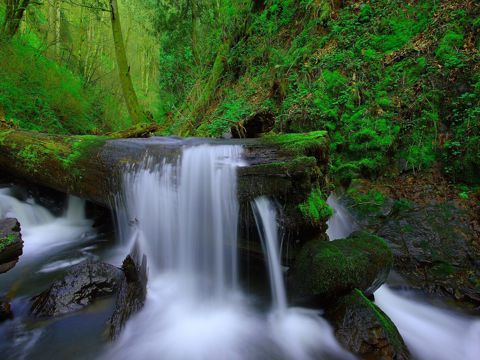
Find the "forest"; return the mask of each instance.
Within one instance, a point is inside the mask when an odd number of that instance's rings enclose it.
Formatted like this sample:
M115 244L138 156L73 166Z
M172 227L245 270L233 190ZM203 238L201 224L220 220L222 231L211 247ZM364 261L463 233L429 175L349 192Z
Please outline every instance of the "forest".
M478 360L480 353L480 2L473 0L0 0L0 349L10 359L241 359L359 359Z

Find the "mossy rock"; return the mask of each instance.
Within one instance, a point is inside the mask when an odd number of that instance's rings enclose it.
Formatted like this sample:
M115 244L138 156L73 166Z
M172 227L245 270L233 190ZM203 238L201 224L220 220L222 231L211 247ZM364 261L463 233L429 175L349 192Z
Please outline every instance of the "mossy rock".
M327 309L325 315L334 327L337 340L347 349L358 356L363 359L390 359L401 360L410 359L410 354L404 342L395 325L385 313L371 301L359 289L354 289L352 292L342 297L331 307Z
M328 162L329 156L329 139L326 131L314 131L306 133L293 133L264 136L264 140L272 144L275 144L281 148L285 152L294 156L312 156L316 158L318 163L320 164Z
M12 218L8 218L0 220L0 274L8 271L15 266L19 258L23 252L23 243L20 232L20 224L16 219Z
M370 295L384 283L393 264L393 254L383 239L366 232L357 232L348 238L330 242L314 240L305 244L296 257L292 275L289 283L294 300L305 301L317 305L323 305L331 302L340 296L344 295L357 288Z

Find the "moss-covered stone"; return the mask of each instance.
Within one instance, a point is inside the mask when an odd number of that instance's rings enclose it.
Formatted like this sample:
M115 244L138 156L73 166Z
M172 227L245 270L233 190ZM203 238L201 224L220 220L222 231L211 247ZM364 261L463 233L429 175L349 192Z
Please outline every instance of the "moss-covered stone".
M359 289L354 289L352 292L338 299L335 304L330 307L326 310L326 315L334 327L336 336L339 342L350 351L355 354L364 359L392 359L401 360L410 358L409 352L395 325L386 314L371 301Z
M14 267L19 258L22 254L23 250L23 242L21 238L20 229L20 225L16 219L10 218L5 219L0 219L0 274L5 272L9 270Z
M393 264L393 256L388 246L383 239L366 232L357 232L348 238L330 242L313 240L303 246L296 258L290 284L293 296L297 299L306 299L319 304L327 303L351 291L356 288L360 289L368 294L372 294L386 279Z
M265 141L278 145L282 149L286 152L296 156L314 156L320 164L328 160L329 146L329 140L326 131L312 131L314 132L302 133L293 133L274 135L269 135L264 137Z

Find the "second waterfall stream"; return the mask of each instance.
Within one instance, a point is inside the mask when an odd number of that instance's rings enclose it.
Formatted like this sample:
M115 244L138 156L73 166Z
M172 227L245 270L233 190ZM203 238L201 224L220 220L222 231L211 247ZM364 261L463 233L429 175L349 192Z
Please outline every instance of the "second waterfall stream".
M184 146L179 156L171 158L146 155L142 163L126 170L123 179L123 192L116 198L116 211L119 236L127 250L136 244L147 257L149 264L149 280L147 300L144 309L129 322L119 339L104 355L105 359L219 359L352 359L335 341L331 327L317 313L303 309L288 309L281 267L276 212L272 203L266 198L257 199L253 206L269 266L273 303L273 309L266 314L255 306L253 297L240 288L237 243L239 212L236 188L238 167L243 165L241 146L211 145Z

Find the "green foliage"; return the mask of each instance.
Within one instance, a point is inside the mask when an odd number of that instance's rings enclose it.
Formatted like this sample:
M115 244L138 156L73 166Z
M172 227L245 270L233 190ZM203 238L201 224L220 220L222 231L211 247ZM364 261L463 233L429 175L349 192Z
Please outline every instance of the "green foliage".
M448 68L458 68L464 66L465 57L461 54L460 50L463 44L464 38L463 33L452 30L448 30L440 41L439 45L435 52L436 55L443 64L445 66Z
M10 43L1 41L0 60L0 105L4 110L6 117L24 129L64 134L71 133L85 133L97 128L104 128L101 106L96 92L84 89L80 78L67 69L39 54L37 50L24 42L24 39L15 39Z
M309 133L293 133L276 135L272 134L265 137L265 140L279 145L287 151L297 155L314 155L318 152L322 153L327 142L327 133L324 131L314 131Z
M325 197L319 188L313 189L308 198L305 202L299 205L299 209L305 218L309 219L312 223L320 223L327 220L331 216L333 215L333 211L331 207L325 202Z
M354 202L353 206L355 207L356 211L360 214L366 215L378 213L385 202L385 196L380 192L374 189L371 189L366 192L360 191L353 187L348 190L348 194ZM407 204L403 203L397 203L397 207L404 208Z

